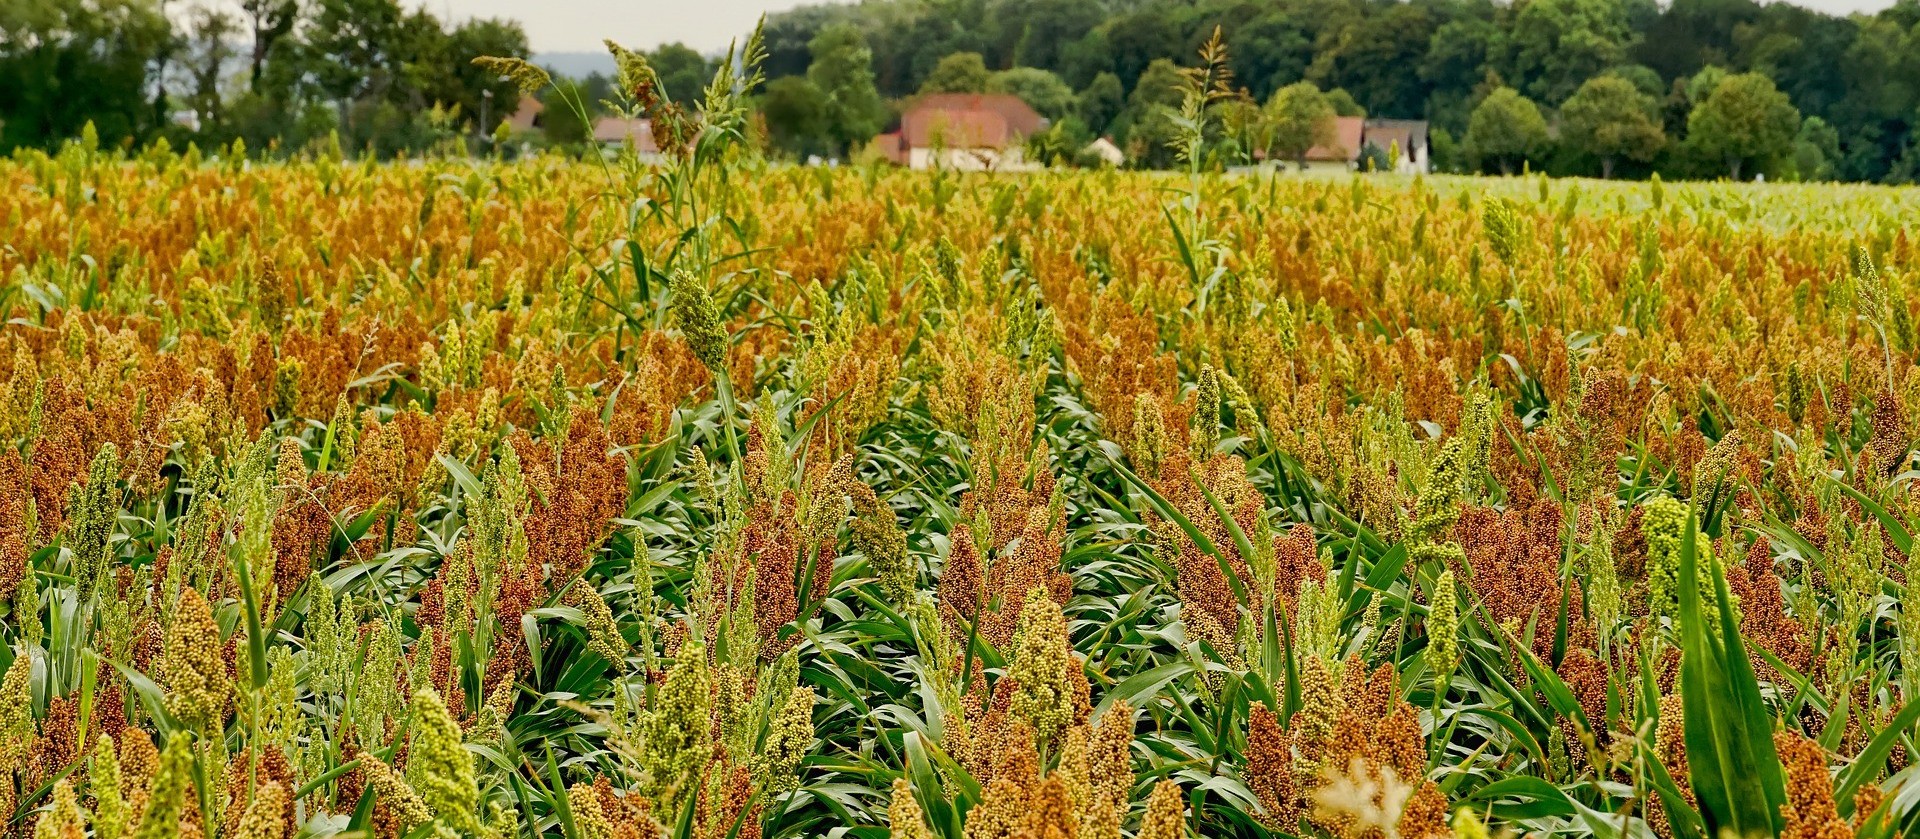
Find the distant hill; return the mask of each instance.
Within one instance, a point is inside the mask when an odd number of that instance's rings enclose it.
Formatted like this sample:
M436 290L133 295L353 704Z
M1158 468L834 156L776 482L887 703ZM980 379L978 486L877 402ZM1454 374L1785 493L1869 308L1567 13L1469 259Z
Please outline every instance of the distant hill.
M616 64L611 55L603 51L595 52L559 52L537 53L531 58L533 62L555 74L575 78L583 78L595 72L611 77L616 73Z

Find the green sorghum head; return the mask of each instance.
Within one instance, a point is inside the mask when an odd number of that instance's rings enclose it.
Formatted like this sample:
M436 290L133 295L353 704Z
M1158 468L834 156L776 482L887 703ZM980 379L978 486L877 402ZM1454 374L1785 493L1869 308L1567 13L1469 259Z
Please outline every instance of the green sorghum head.
M1482 220L1490 248L1502 261L1510 263L1519 249L1525 235L1522 229L1522 224L1517 205L1511 200L1504 197L1497 197L1487 201L1483 207Z
M1222 402L1222 389L1219 375L1211 365L1204 365L1198 379L1196 406L1190 422L1189 453L1195 462L1204 462L1210 458L1220 439L1220 421Z
M712 680L704 644L690 640L683 643L663 683L655 695L653 705L642 717L640 725L640 759L643 775L642 790L651 797L664 821L676 818L680 807L697 791L696 782L711 753Z
M1647 548L1646 572L1649 596L1649 612L1654 617L1677 618L1680 551L1688 510L1685 505L1667 495L1644 502L1641 528Z
M85 818L81 810L71 782L64 777L54 783L51 806L41 814L33 834L36 839L72 839L85 836Z
M453 828L463 835L474 835L480 833L479 802L473 756L462 744L462 730L436 692L423 688L414 694L411 705L411 736L407 758L406 779L436 819L443 825Z
M116 744L113 738L103 734L98 740L88 767L88 786L95 801L94 812L94 827L96 839L118 839L126 834L129 827L130 809L121 792L121 770L115 749Z
M290 792L282 784L271 781L263 781L253 789L253 793L232 835L232 839L285 839L285 810Z
M120 502L119 473L121 465L117 447L109 443L103 445L92 461L85 484L73 488L69 501L69 513L64 543L74 556L75 574L79 596L84 600L97 590L111 584L114 571L113 549L109 543L117 518Z
M1436 583L1427 618L1428 646L1425 653L1428 665L1436 674L1436 679L1444 679L1450 676L1460 663L1462 656L1458 640L1460 617L1458 611L1456 584L1453 570L1449 568L1441 573Z
M1144 476L1151 477L1157 475L1161 464L1166 458L1171 448L1164 424L1164 419L1158 399L1151 393L1143 392L1137 395L1133 409L1131 432L1127 453L1136 471Z
M1070 649L1067 626L1060 607L1037 585L1028 594L1020 615L1007 670L1007 678L1014 679L1016 684L1010 709L1014 717L1024 720L1032 726L1038 742L1050 742L1072 719L1073 707L1068 668L1075 666Z
M907 538L890 506L879 498L870 487L856 479L846 480L845 491L852 504L854 518L850 527L855 548L864 555L888 600L898 606L910 603L918 586L918 572L908 548Z
M799 788L798 767L812 745L814 734L812 714L815 702L814 690L810 687L794 687L772 720L756 765L765 788L772 795L787 794Z
M1467 465L1466 460L1472 445L1464 436L1456 435L1442 446L1432 465L1415 507L1411 534L1416 541L1435 542L1444 541L1459 517L1462 481Z
M183 731L176 731L169 739L161 755L144 811L134 835L135 839L170 839L181 835L180 822L189 812L187 796L194 786L191 735Z
M675 325L680 329L689 348L697 359L710 370L720 372L724 370L730 341L721 313L710 292L697 278L682 274L676 277L671 284L672 303L671 310Z

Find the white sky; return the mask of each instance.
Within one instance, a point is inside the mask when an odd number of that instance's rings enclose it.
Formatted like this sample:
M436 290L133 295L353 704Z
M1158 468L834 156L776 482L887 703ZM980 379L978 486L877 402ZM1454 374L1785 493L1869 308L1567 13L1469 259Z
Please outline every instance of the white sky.
M730 40L745 36L759 16L805 4L810 0L549 0L537 4L520 0L412 0L445 18L455 20L471 17L501 17L521 20L535 52L598 51L605 37L632 48L649 49L664 42L681 41L702 52L711 53L724 49ZM1800 0L1798 4L1832 13L1872 11L1891 6L1894 0Z
M733 39L744 39L761 15L819 2L815 0L549 0L532 4L523 0L410 0L448 20L470 17L499 17L519 20L528 34L534 52L602 51L602 39L612 39L630 48L649 49L663 43L681 41L703 53L721 52Z

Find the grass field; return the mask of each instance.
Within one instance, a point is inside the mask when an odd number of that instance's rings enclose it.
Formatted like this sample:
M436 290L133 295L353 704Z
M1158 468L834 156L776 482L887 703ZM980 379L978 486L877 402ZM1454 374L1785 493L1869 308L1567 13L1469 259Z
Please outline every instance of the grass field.
M1065 173L1006 176L792 168L753 161L716 130L664 166L568 161L248 164L212 155L70 149L0 162L0 671L0 810L13 834L52 837L528 836L613 837L1478 837L1503 831L1600 836L1897 836L1916 824L1920 598L1905 588L1920 512L1911 468L1920 415L1914 299L1920 191L1869 187Z

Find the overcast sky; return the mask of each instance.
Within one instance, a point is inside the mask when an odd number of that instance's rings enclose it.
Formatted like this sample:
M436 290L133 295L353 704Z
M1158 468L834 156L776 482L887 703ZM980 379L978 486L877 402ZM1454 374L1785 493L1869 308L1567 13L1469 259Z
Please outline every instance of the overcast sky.
M468 17L504 17L518 19L526 29L535 52L588 51L601 49L602 39L610 38L632 48L650 48L662 43L680 41L708 54L724 49L731 40L745 35L760 15L808 4L808 0L548 0L530 3L525 0L415 0L419 4L444 17L456 20ZM1835 13L1876 10L1892 5L1892 0L1801 0L1799 4Z

